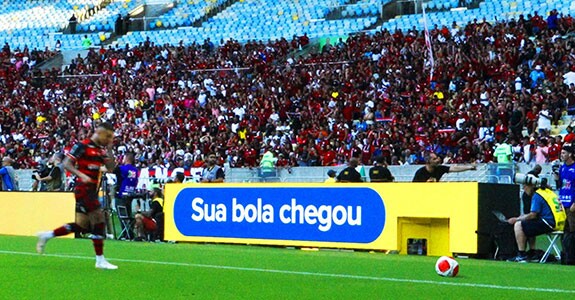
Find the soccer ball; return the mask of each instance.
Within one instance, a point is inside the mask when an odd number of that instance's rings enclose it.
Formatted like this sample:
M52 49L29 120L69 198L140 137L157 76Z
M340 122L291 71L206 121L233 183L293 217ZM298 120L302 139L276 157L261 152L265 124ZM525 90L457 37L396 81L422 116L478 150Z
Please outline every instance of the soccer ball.
M435 269L438 275L445 277L453 277L457 276L459 270L459 266L457 261L451 257L445 256L441 256L437 261L435 267Z

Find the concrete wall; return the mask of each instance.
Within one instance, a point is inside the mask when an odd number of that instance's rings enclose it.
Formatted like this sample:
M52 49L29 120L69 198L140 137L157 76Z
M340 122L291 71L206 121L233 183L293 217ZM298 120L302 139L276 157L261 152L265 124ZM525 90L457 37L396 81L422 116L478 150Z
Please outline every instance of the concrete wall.
M457 173L449 173L444 175L441 181L470 181L500 183L512 183L512 174L515 172L525 173L532 169L532 165L522 163L511 166L492 164L483 164L477 165L477 170ZM298 182L323 182L327 177L327 171L332 169L339 173L346 166L339 166L335 167L300 167L288 169L279 169L275 178L271 178L263 181ZM226 182L257 182L261 181L257 169L243 169L226 169ZM388 167L397 182L411 182L416 171L424 165L405 165L403 166L390 166ZM543 166L542 176L547 177L551 177L551 164ZM368 176L370 166L363 166L364 174ZM504 169L513 169L513 172ZM365 181L369 181L369 178L364 178Z
M327 177L327 171L332 169L339 173L346 166L339 166L335 167L299 167L288 169L278 169L276 176L266 177L260 176L259 169L239 168L226 168L226 182L243 182L247 183L252 182L323 182ZM458 173L453 173L445 174L441 181L447 182L452 181L470 181L508 184L512 183L512 172L508 171L496 164L479 164L476 171L469 171ZM405 165L403 166L389 166L390 170L397 182L410 182L416 171L423 165ZM20 189L24 191L30 191L33 181L31 178L32 174L32 170L16 170L19 182ZM552 179L551 170L551 164L542 165L543 169L541 176L548 178L551 185L553 188L555 183ZM534 166L522 163L513 165L514 172L527 173ZM362 174L368 175L370 166L365 166ZM369 177L364 179L369 182Z

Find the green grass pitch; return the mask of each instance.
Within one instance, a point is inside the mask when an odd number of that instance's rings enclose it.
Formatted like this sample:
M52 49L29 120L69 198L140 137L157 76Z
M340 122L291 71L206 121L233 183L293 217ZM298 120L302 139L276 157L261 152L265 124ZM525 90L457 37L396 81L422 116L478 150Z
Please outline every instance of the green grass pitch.
M273 247L207 244L166 244L106 241L105 254L109 261L119 266L118 270L98 270L94 268L94 256L91 241L82 239L53 239L47 244L45 256L34 253L36 238L30 237L0 236L0 299L257 299L549 299L555 297L570 298L575 296L575 287L567 283L573 282L574 267L555 264L524 264L459 258L460 272L457 278L442 278L434 272L435 257L392 255L377 253L321 250L317 251L306 251Z

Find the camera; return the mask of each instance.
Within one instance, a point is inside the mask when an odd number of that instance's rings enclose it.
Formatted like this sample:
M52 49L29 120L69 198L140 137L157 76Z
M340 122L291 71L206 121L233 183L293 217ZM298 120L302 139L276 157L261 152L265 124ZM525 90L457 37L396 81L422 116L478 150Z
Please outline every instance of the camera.
M539 188L539 187L543 187L543 188L547 186L547 179L545 178L539 178L531 174L528 174L516 173L513 179L514 183L519 184L533 185Z
M40 164L38 167L38 169L35 169L31 172L33 173L31 177L34 180L36 180L35 174L36 176L36 174L40 176L41 177L46 177L49 173L47 175L47 171L49 171L49 169L45 164Z
M559 171L561 166L561 162L559 160L555 160L552 164L552 173L555 175L559 175Z

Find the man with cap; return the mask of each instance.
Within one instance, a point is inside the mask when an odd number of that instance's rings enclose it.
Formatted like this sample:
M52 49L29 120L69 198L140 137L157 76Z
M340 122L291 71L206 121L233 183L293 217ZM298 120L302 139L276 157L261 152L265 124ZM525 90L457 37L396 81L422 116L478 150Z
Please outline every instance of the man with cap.
M328 178L323 182L328 183L333 183L337 182L336 178L335 178L337 174L336 173L334 170L330 170L327 172Z
M562 149L561 154L561 159L563 163L560 168L558 173L555 173L555 178L557 181L557 187L559 190L559 199L565 209L567 216L565 227L565 232L575 232L575 158L575 146L571 144L565 144Z
M370 168L369 173L370 181L373 182L393 182L394 178L388 168L385 165L383 156L379 156L375 158L374 163L374 167Z

